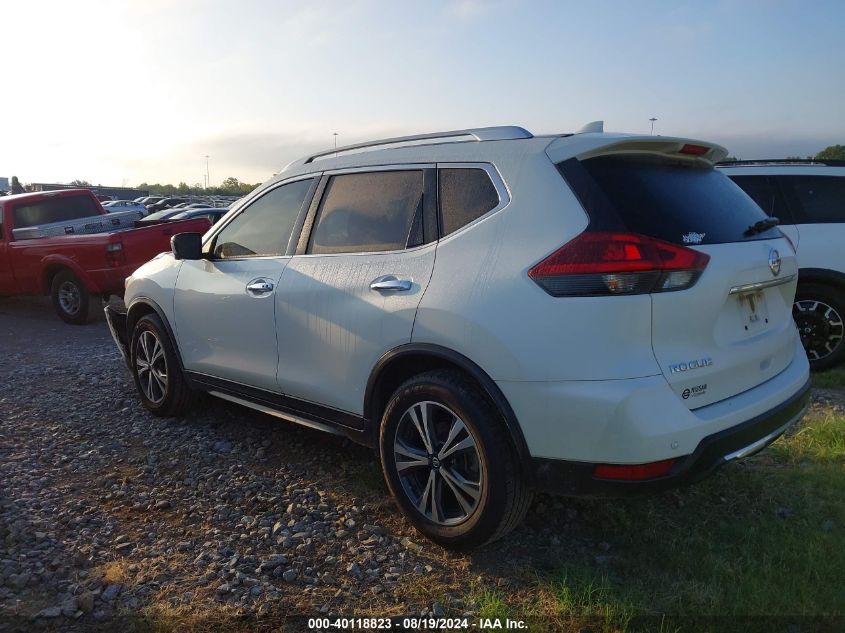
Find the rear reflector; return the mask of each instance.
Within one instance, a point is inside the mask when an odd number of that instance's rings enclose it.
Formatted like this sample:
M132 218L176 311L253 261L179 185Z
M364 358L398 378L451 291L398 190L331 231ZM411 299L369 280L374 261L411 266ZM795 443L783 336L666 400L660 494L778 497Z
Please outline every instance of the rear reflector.
M648 293L680 290L691 287L697 280L709 261L708 255L692 249L637 234L602 232L584 232L528 270L528 276L552 296L593 296Z
M639 481L659 478L669 474L675 462L674 458L666 460L643 464L627 465L602 464L596 465L593 471L593 477L599 479Z
M686 144L681 148L680 153L684 154L693 155L702 155L707 153L711 149L706 146L697 145L693 144Z

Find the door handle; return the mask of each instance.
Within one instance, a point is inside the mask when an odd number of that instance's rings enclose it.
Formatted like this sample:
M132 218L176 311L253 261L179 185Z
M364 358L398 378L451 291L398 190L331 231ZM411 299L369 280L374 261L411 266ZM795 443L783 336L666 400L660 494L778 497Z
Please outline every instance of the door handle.
M266 295L272 292L274 288L274 284L269 279L257 279L247 283L246 289L248 293L254 296L261 296Z
M370 287L373 290L383 290L406 291L410 290L412 283L410 280L400 279L393 275L385 275L377 278L371 282Z

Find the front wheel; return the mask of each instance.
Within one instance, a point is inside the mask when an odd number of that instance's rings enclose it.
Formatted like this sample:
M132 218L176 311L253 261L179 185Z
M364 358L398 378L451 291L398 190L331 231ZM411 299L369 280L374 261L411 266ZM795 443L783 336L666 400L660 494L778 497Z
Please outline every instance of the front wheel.
M522 521L533 496L523 481L516 453L499 412L477 385L463 374L448 369L425 373L410 379L398 388L385 409L379 439L381 461L387 483L402 512L425 536L444 546L458 549L478 546L504 536Z
M166 417L178 416L187 412L196 400L196 394L189 386L181 370L174 347L161 319L155 313L141 317L133 328L130 345L130 367L137 390L144 406L155 415Z
M70 270L65 270L56 275L53 279L51 287L51 298L55 311L62 320L69 324L82 325L88 323L90 319L90 295L81 280Z
M799 285L793 307L793 316L812 369L823 370L837 366L845 360L845 324L842 319L845 315L845 298L842 291L824 284L807 283Z

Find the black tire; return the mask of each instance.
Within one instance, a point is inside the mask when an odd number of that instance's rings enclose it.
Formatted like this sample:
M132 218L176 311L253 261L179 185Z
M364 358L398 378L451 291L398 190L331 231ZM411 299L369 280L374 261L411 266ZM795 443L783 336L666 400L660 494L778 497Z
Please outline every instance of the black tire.
M54 309L59 317L67 323L77 325L87 324L91 318L91 296L81 281L71 270L65 270L54 276L51 286L51 298Z
M798 285L793 312L793 316L813 370L819 371L832 368L845 361L845 298L845 290L821 283L807 283Z
M523 520L534 494L525 484L516 452L499 411L477 384L461 372L452 370L436 370L413 377L401 385L392 396L383 414L379 437L380 456L387 485L403 513L424 536L441 545L455 549L464 549L479 546L502 537L513 529ZM427 457L421 456L426 450L421 446L418 459L429 459L426 466L415 460L412 473L400 478L395 447L398 439L406 447L402 434L408 432L411 408L427 406L436 446ZM459 500L456 488L448 479L454 482L457 463L448 460L462 460L479 478L471 484L480 488L477 502L465 495L467 505L477 504L470 513ZM466 427L456 437L464 437L463 441L453 440L452 445L473 439L474 446L444 457L442 462L434 458L444 454L443 437L448 436L454 423L449 417L451 413ZM416 496L425 508L433 508L430 513L422 512L413 498L415 490L422 488L422 480L434 482L433 491L440 481L440 497L444 502L437 513L441 520L435 522L434 504L423 501L424 489ZM448 519L450 505L454 514L467 516ZM461 483L466 484L474 477L466 475Z
M130 347L130 368L138 393L143 404L153 414L163 417L171 417L183 415L197 404L198 393L192 389L185 378L174 346L158 314L149 314L140 318L134 326L131 336ZM152 368L147 370L143 369L151 357L153 358ZM161 346L161 356L156 351L155 343Z

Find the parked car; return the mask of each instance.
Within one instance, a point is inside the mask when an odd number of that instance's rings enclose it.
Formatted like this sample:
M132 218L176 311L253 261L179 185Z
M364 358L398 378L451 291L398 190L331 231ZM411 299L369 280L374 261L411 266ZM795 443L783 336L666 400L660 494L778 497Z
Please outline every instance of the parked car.
M130 211L136 211L142 214L146 214L146 207L142 204L133 201L123 200L119 200L104 202L103 206L108 213Z
M123 226L121 216L107 214L91 191L82 189L19 194L0 198L0 296L50 294L56 313L66 322L76 324L86 323L93 312L92 298L97 295L122 294L125 278L140 265L168 248L171 236L181 231L204 231L210 226L206 219L195 219L163 226L134 229L113 230ZM125 214L133 219L137 214Z
M140 197L133 200L142 204L145 206L153 204L165 198L161 196L146 196Z
M170 218L182 212L182 210L177 208L170 208L150 213L137 222L138 225L156 223Z
M171 197L169 198L164 198L151 205L147 205L147 209L149 213L153 213L162 210L171 208L183 203L187 202L187 198L181 198Z
M171 217L172 220L177 220L199 218L206 218L214 225L228 212L229 208L190 208L182 211Z
M622 495L696 481L721 465L763 449L803 415L809 399L809 370L791 314L798 270L794 251L776 225L714 165L727 151L712 143L679 138L605 134L593 123L583 133L536 137L519 127L475 129L367 143L304 157L250 194L208 233L175 235L172 252L145 265L128 278L124 309L106 308L115 339L128 362L142 405L159 416L178 415L192 408L196 393L203 392L309 427L341 434L378 449L385 479L401 510L426 537L449 547L469 547L501 537L522 521L535 489L567 494Z
M845 262L841 248L845 235L845 161L823 160L802 161L788 160L756 160L720 163L719 168L736 183L770 216L779 218L780 228L790 239L797 251L800 266L798 287L792 312L812 367L820 371L841 364L845 358Z

